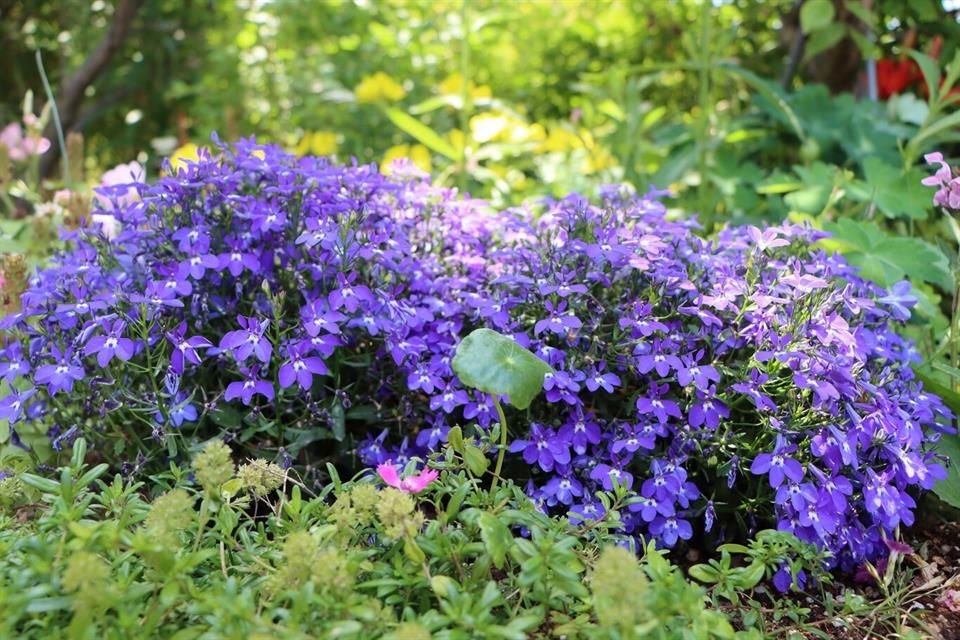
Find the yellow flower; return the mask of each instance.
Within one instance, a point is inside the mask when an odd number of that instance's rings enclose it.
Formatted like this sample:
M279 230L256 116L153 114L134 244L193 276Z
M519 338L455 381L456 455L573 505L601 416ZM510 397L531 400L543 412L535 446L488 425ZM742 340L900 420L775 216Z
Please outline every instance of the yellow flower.
M598 146L590 150L589 155L585 162L584 172L590 174L613 168L617 165L616 160L610 152L605 148Z
M429 173L432 167L430 152L425 146L418 144L410 145L403 144L390 147L385 153L381 165L381 171L386 174L392 173L390 165L395 161L402 158L409 159L416 166L424 172Z
M505 115L491 112L477 115L471 118L469 123L472 138L476 141L482 144L503 138L507 130L511 123Z
M335 154L338 147L337 135L331 132L325 131L318 131L316 132L307 132L296 146L295 153L301 156L311 154L319 156L326 156Z
M199 147L195 144L191 143L187 143L174 151L170 158L171 168L176 175L181 169L186 169L189 162L197 162L199 159Z
M406 94L404 88L384 72L377 72L370 76L364 76L359 84L355 87L354 91L357 102L362 103L373 103L385 101L395 102L403 98Z
M569 151L585 147L583 141L573 132L567 129L560 127L555 127L550 130L549 134L543 142L539 145L539 150L545 152L558 152Z
M463 77L460 73L455 72L443 80L437 87L438 91L441 95L460 96L463 90ZM468 93L473 100L489 98L493 95L490 87L486 85L477 85L472 82L468 83Z

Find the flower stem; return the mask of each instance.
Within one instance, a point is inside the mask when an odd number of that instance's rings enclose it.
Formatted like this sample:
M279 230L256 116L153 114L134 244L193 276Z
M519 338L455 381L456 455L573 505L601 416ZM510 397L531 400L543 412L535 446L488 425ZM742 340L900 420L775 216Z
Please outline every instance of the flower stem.
M507 439L507 425L504 413L498 398L494 394L493 398L494 404L497 411L500 423L500 445L491 488L491 493L495 491L499 480L506 449Z

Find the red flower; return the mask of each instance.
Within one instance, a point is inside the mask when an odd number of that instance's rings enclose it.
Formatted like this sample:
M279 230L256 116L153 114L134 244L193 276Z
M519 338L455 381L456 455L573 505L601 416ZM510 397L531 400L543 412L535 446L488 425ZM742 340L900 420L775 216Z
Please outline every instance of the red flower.
M878 89L880 99L885 100L904 91L920 77L919 69L913 60L901 60L881 59L876 63Z

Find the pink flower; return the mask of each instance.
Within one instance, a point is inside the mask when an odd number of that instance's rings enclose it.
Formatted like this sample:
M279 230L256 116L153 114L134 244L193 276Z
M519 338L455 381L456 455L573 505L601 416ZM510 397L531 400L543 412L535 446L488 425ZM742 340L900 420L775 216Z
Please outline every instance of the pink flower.
M115 197L120 207L125 207L139 200L139 192L134 185L143 183L145 179L144 167L135 161L125 164L121 164L105 172L101 177L100 187L116 187L129 185L126 193ZM99 205L106 211L111 211L114 203L107 196L95 191L95 198ZM111 192L116 195L116 189Z
M422 491L432 482L437 478L439 474L436 470L430 469L425 470L419 474L413 475L401 480L396 467L389 461L386 463L378 465L377 472L381 478L387 485L408 493L418 493Z
M34 136L24 137L24 132L19 123L12 122L0 131L0 143L7 147L10 159L14 161L24 161L28 156L43 154L50 148L50 141L44 137Z

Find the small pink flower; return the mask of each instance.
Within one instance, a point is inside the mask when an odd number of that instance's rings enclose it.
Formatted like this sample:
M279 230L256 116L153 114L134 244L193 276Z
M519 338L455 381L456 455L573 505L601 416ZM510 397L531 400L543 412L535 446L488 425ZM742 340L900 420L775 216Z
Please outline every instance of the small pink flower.
M940 598L939 603L945 608L954 613L960 613L960 591L951 589L948 589Z
M378 465L377 470L378 474L387 485L408 493L418 493L422 491L432 482L437 478L439 474L436 470L430 469L425 470L421 473L410 476L401 480L396 467L390 462Z

